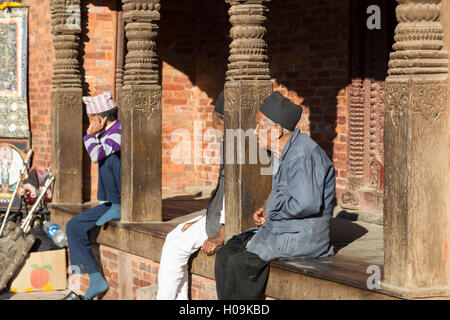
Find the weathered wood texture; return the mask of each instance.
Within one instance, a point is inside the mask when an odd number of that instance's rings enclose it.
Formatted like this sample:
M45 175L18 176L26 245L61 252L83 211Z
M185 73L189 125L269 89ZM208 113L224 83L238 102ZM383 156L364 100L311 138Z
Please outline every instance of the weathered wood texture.
M143 88L129 88L123 87L120 93L120 97L122 133L122 150L121 154L122 168L122 198L121 207L123 220L129 222L161 221L161 164L162 160L161 141L161 87L156 86Z
M396 41L389 65L389 75L386 80L387 100L385 123L385 190L384 205L385 269L383 285L404 290L417 290L443 288L449 288L449 268L447 239L448 235L448 124L448 54L444 47L443 37L444 31L441 21L441 0L397 0L399 4L396 11L399 23L396 29Z
M450 2L445 0L442 4L442 19L441 19L444 29L444 46L448 52L449 51L450 45ZM447 138L449 142L449 147L447 156L448 162L446 181L450 181L450 116L447 112L447 121L449 127L447 127ZM448 257L450 254L450 222L447 225L447 234L446 241L444 247L447 251L443 253ZM445 186L447 197L447 203L450 204L450 187L449 182ZM447 278L450 283L450 259L447 262ZM450 205L447 208L447 221L450 221ZM450 81L449 79L447 88L447 92L450 92Z
M230 46L230 52L228 70L226 74L227 80L225 87L225 126L226 130L225 139L225 191L226 225L225 234L227 239L254 225L252 218L253 212L263 204L271 189L271 175L261 175L261 166L256 147L256 137L252 130L255 126L255 116L264 99L272 93L272 85L270 78L266 43L264 39L266 32L264 25L266 8L263 4L265 0L255 1L241 1L227 0L231 5L229 13L232 26L230 34L233 40ZM243 143L246 138L247 142Z
M331 241L339 250L337 255L324 259L299 259L291 261L276 261L272 263L266 295L278 299L389 299L396 294L382 288L378 289L370 289L367 285L367 281L370 275L367 271L368 265L376 265L383 269L383 252L382 227L365 223L356 223L339 219L332 219L330 233ZM199 212L189 214L171 221L159 223L140 223L134 224L118 222L112 222L105 228L96 231L92 234L94 242L136 255L159 263L165 236L180 223L189 219L198 214L204 214L204 210ZM191 258L191 273L214 280L214 265L215 257L200 252ZM83 211L87 207L75 206L52 206L52 219L64 228L68 220L76 214ZM182 200L175 200L179 203L178 210L190 212L189 206ZM169 204L172 200L163 200L164 209Z
M158 27L156 23L160 18L159 10L160 6L159 0L138 1L122 0L128 51L126 55L122 87L119 91L122 131L122 221L131 222L162 221L161 204L161 171L162 159L161 142L162 134L161 87L159 83L159 68L157 56L155 50Z
M82 161L84 148L82 141L82 117L83 113L81 75L80 66L78 59L80 39L80 0L69 1L57 0L51 0L52 30L56 59L54 63L54 72L52 80L51 107L51 129L52 171L56 177L53 201L57 203L82 203Z
M51 171L56 177L54 190L53 201L56 203L82 203L82 171L84 146L83 145L83 135L82 118L83 114L82 95L81 89L63 89L57 88L52 91L51 96L52 109L51 110L51 130L52 154Z
M253 163L259 152L257 148L256 137L253 133L255 126L255 116L264 99L271 93L272 88L270 83L246 83L241 81L237 83L227 83L225 91L225 126L227 130L225 138L225 173L226 229L227 238L254 226L252 215L256 209L262 206L271 189L271 177L270 172L263 175L261 171L264 167L259 164L259 160Z

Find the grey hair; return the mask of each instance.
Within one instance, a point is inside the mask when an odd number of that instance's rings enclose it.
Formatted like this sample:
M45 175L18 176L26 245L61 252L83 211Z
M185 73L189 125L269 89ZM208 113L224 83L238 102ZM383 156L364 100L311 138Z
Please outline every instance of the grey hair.
M267 117L265 117L265 120L267 124L271 127L277 124L272 121L272 120ZM287 135L287 134L291 133L291 131L283 127L282 126L283 132L282 130L283 135Z

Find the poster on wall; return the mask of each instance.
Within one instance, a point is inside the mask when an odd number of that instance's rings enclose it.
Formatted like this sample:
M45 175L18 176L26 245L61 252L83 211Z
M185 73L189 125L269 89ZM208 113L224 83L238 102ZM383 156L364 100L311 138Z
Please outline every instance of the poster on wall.
M27 146L25 142L18 140L16 141L12 140L8 143L0 142L0 211L6 211L7 208L12 198L13 193L16 186L20 181L20 171L23 167L26 156L26 153L21 150L26 150ZM20 206L21 201L16 195L12 205L12 210L17 210Z
M26 152L29 147L29 137L30 137L27 96L27 81L28 73L27 69L28 51L28 7L16 2L7 2L0 5L0 211L6 211L11 200L14 189L19 181L20 170L26 157ZM17 210L20 205L20 199L16 197L13 201L12 209Z
M29 133L28 114L27 99L27 65L28 43L28 7L24 6L19 6L11 7L7 6L0 10L0 115L0 138L29 139Z

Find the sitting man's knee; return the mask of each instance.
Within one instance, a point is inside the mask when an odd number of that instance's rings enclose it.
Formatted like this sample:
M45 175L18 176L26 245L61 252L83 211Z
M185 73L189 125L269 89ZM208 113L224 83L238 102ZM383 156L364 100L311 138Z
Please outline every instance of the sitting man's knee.
M74 217L68 221L66 225L66 233L67 235L71 235L80 233L81 229L80 231L79 220L78 222L77 217Z
M173 246L174 243L178 243L176 242L182 241L182 239L180 239L179 234L176 229L174 229L166 235L164 246Z

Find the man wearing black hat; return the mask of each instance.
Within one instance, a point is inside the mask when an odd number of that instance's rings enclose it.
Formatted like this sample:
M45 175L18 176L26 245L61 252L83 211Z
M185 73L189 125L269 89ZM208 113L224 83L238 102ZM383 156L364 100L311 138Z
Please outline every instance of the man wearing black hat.
M225 222L224 205L224 171L223 164L221 164L217 186L213 192L209 201L206 215L197 217L185 223L179 225L167 235L162 251L158 277L158 287L157 300L188 300L188 260L193 253L200 249L209 255L213 255L218 247L222 246L224 242L224 226ZM216 129L219 139L223 139L224 129L224 95L222 91L218 98L213 113L213 128Z
M265 100L256 116L256 127L254 131L260 147L271 151L273 158L273 167L272 190L263 206L254 213L253 217L257 228L250 229L233 237L216 253L215 274L218 298L222 300L263 299L269 273L269 261L277 259L313 258L330 256L335 253L329 242L329 224L334 206L335 190L335 176L333 164L323 150L307 135L295 128L301 117L302 109L276 91Z

